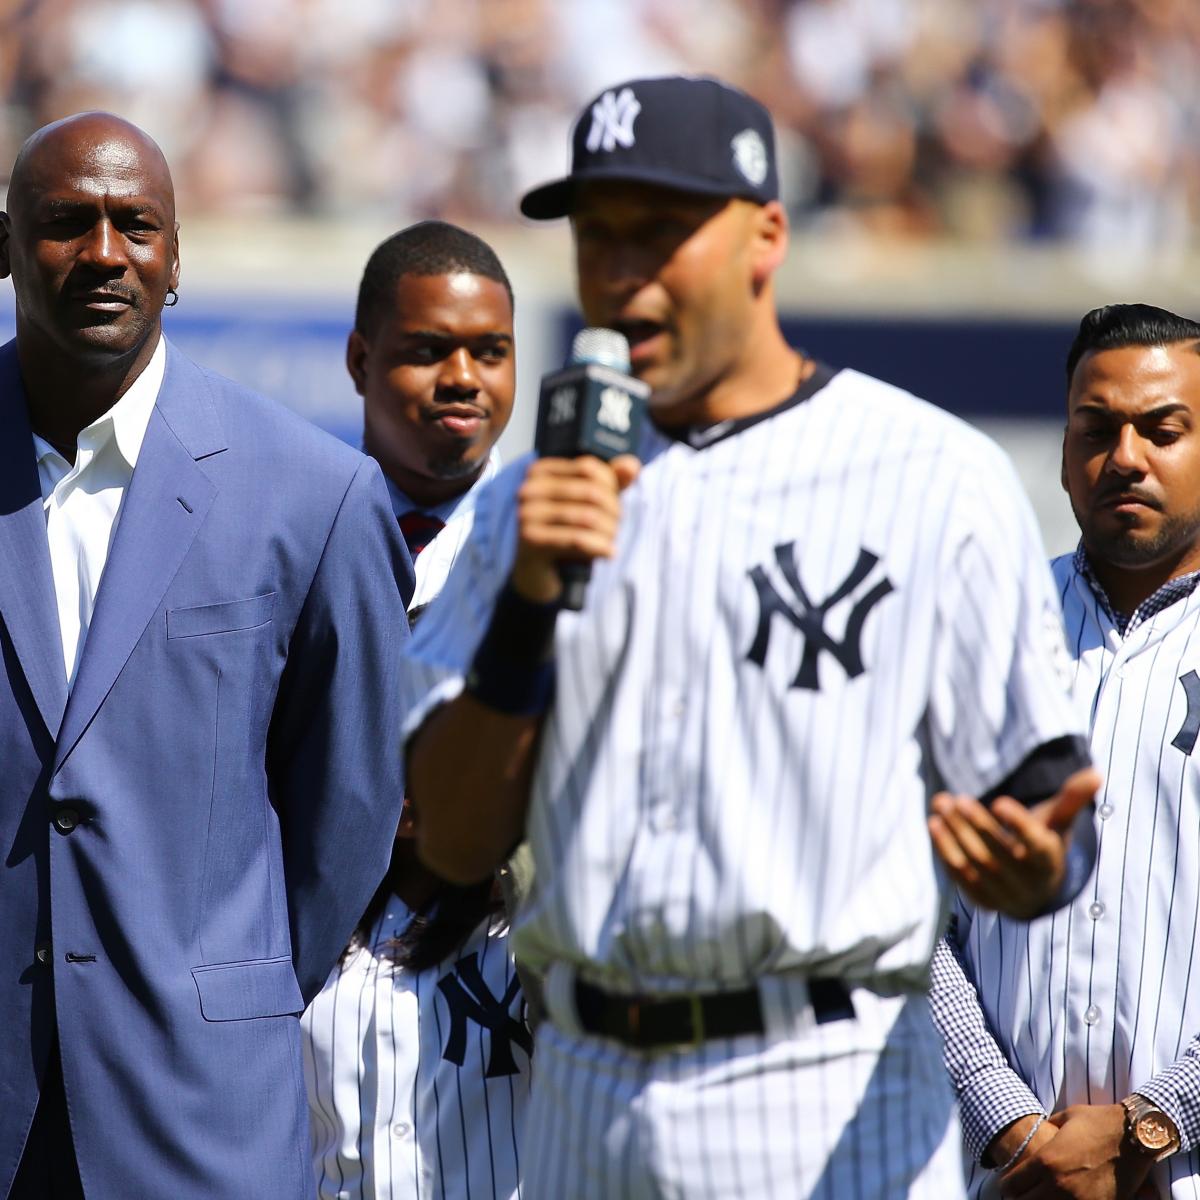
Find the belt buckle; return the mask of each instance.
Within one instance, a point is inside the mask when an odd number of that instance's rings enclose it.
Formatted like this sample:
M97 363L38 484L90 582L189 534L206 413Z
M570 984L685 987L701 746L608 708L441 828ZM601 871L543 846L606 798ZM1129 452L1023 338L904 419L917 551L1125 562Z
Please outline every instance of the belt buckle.
M694 993L688 996L691 1031L690 1039L684 1039L696 1046L701 1045L706 1039L705 1023L701 996Z
M626 1006L626 1024L628 1032L632 1041L637 1042L640 1036L641 1018L641 1002L635 999L628 1002Z

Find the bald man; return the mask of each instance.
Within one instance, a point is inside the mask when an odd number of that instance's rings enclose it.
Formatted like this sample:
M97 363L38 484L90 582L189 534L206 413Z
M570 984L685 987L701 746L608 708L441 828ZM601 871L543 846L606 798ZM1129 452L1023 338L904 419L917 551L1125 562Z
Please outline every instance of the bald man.
M170 173L159 149L142 131L109 114L85 113L39 130L18 153L0 226L0 276L13 279L17 336L0 351L0 1195L26 1200L67 1197L288 1198L312 1194L298 1015L324 979L385 869L403 793L394 743L397 663L412 572L377 465L265 400L189 361L162 337L159 315L179 283L179 243Z

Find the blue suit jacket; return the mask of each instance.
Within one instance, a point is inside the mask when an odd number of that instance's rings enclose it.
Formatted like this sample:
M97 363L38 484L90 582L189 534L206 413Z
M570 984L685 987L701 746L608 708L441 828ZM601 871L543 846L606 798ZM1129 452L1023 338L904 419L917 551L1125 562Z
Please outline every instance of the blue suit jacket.
M89 1196L288 1200L313 1193L297 1013L319 989L387 866L401 805L397 678L412 572L377 465L281 408L195 365L171 347L163 383L124 502L73 689L68 698L39 482L14 342L0 349L0 1196L6 1195L22 1151L57 1018L64 1081L82 1179Z

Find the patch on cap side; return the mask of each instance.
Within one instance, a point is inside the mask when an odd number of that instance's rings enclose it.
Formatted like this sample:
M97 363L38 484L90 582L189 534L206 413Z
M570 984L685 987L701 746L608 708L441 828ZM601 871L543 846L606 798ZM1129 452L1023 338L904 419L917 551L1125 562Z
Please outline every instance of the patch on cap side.
M759 187L767 177L769 165L766 147L760 134L752 128L747 128L733 137L731 143L734 165L743 177L754 187Z

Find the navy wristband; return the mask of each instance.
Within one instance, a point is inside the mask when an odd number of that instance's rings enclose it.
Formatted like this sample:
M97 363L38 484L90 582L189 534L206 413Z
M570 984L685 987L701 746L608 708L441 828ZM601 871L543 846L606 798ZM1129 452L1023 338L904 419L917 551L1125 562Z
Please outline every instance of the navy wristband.
M506 584L497 598L491 621L467 673L465 690L478 701L502 713L520 716L539 716L549 705L553 695L555 676L553 639L558 603L543 604L527 600Z

